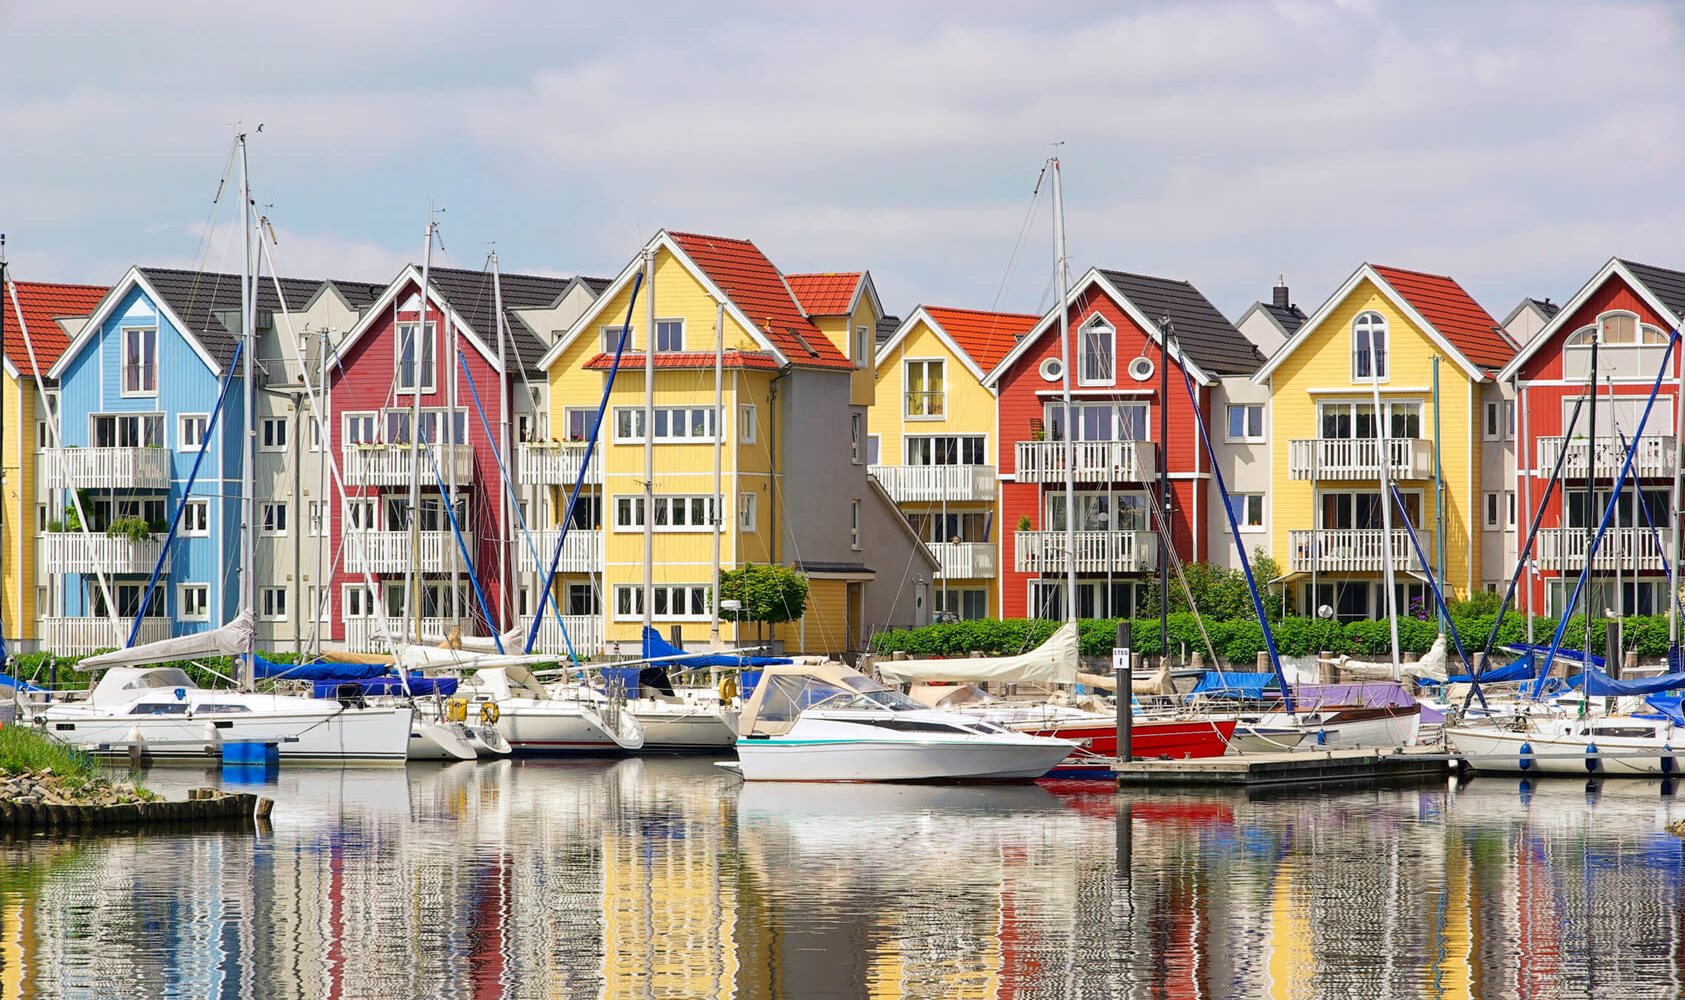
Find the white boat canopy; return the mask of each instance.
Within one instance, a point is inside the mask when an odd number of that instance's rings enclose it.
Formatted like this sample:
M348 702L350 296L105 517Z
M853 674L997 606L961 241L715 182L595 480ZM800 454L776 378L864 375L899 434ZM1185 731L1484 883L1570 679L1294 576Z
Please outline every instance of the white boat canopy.
M78 669L85 670L138 666L210 656L233 656L241 654L251 648L255 625L254 616L248 608L224 626L201 633L165 639L83 658L77 664Z
M961 657L942 659L881 660L876 664L879 675L888 683L923 683L935 681L974 683L993 681L1008 683L1073 684L1078 680L1079 640L1078 625L1068 622L1061 626L1040 646L1023 654L1005 657Z

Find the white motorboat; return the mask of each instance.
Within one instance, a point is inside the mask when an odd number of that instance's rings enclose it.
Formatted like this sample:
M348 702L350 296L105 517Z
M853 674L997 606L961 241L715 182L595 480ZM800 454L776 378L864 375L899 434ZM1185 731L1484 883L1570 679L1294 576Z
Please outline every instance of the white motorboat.
M1048 772L1078 746L1072 741L1012 732L988 722L955 713L928 709L841 663L767 666L743 710L736 747L739 767L745 780L818 781L948 781L1032 780Z
M107 669L86 700L49 703L33 719L54 737L94 754L125 755L137 744L149 757L199 758L218 755L224 742L275 743L283 760L357 760L402 762L407 758L412 718L410 706L369 707L328 699L201 688L176 667L115 667Z
M1587 718L1557 717L1534 717L1521 724L1506 726L1470 726L1447 728L1446 738L1476 771L1584 776L1592 775L1653 777L1679 774L1683 761L1673 744L1685 740L1685 734L1667 720L1616 715Z
M624 701L595 697L586 685L545 687L526 667L515 665L480 669L460 685L456 696L466 698L479 719L497 729L515 753L606 754L640 750L644 745L644 731L635 717L624 709Z

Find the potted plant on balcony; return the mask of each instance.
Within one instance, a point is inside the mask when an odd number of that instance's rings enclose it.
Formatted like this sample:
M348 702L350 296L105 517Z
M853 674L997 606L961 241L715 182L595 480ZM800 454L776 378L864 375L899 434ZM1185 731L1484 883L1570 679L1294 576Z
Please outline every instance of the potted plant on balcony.
M145 518L131 515L114 519L109 524L106 530L107 536L125 538L134 543L138 543L151 540L153 536L152 526Z
M1031 520L1028 515L1020 515L1017 522L1017 530L1021 532L1031 530L1032 526Z

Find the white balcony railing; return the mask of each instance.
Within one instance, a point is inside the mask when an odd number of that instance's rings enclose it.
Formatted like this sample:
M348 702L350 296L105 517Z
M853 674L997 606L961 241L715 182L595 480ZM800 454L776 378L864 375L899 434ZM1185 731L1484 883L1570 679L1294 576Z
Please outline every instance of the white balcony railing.
M565 537L558 571L566 573L587 573L600 571L602 567L604 539L601 530L571 529ZM531 538L543 565L534 565L532 551L524 540L518 539L513 543L518 551L519 568L523 572L548 572L550 561L554 555L558 532L552 529L532 533Z
M1072 478L1078 482L1141 482L1150 480L1156 475L1155 448L1149 441L1077 441L1075 445L1075 458ZM1016 477L1019 482L1062 482L1065 477L1068 443L1061 441L1021 441L1016 443Z
M1075 531L1075 567L1078 572L1109 572L1126 573L1147 571L1156 568L1157 538L1154 532L1133 530L1097 531ZM1067 536L1063 530L1049 531L1019 531L1015 533L1016 567L1018 572L1037 573L1065 572L1067 568Z
M388 652L388 647L379 627L383 621L386 633L400 644L414 643L416 636L416 620L411 618L388 617L384 620L373 617L351 617L345 619L345 645L356 652ZM468 619L424 617L420 620L420 640L422 644L433 645L444 642L454 629L464 636L475 636L479 632Z
M60 656L84 656L103 649L121 648L126 644L132 625L132 618L123 618L113 622L110 618L79 617L43 617L38 620L38 636L42 648ZM144 618L136 642L147 643L169 638L171 633L171 621L164 618Z
M1569 438L1553 436L1538 438L1538 466L1543 476L1553 469L1565 446L1568 453L1563 463L1563 477L1573 479L1587 478L1591 448L1589 439L1582 437ZM1673 475L1676 458L1674 437L1645 435L1639 439L1630 474L1638 478L1669 477ZM1619 473L1625 456L1625 449L1617 438L1611 436L1606 438L1600 437L1596 451L1595 477L1613 476Z
M346 531L345 570L349 573L403 573L413 564L419 572L449 572L455 559L461 560L456 540L452 531L419 531L419 560L412 546L411 532L405 530L354 530ZM463 542L470 554L476 553L474 535L464 532Z
M45 449L36 456L38 481L44 489L144 490L168 490L171 480L171 452L162 448L132 447L76 448Z
M516 479L522 485L540 485L571 486L578 480L586 449L584 444L524 443L517 446ZM601 484L602 448L601 444L593 451L591 463L585 480L586 484Z
M1289 441L1289 474L1294 480L1375 480L1380 478L1380 443L1372 438L1315 438ZM1385 442L1388 459L1388 478L1398 480L1431 479L1433 474L1431 441L1413 438L1390 438Z
M912 465L890 466L873 465L869 470L895 502L984 501L995 499L997 470L995 466L950 465Z
M991 579L997 575L997 561L995 544L987 542L937 542L926 544L939 563L938 579Z
M568 639L575 654L580 657L598 656L604 652L605 646L603 618L599 615L563 615L561 621L565 624ZM554 613L548 613L543 616L534 651L563 655L567 653L568 645L564 641ZM526 633L531 627L531 618L523 618L521 622L523 633L522 644ZM627 652L639 648L637 642L627 643Z
M435 483L435 461L438 479L462 485L472 482L474 474L474 452L471 445L463 444L422 445L418 455L409 443L346 445L342 451L342 472L346 485L371 487L394 486L408 486L412 480L412 469L418 462L420 480L426 487Z
M1390 559L1395 572L1420 572L1422 567L1405 529L1393 529L1389 542L1385 529L1318 529L1290 532L1289 571L1342 573L1359 572L1383 572L1386 560ZM1416 536L1423 552L1434 552L1433 533L1418 529Z
M48 532L37 536L37 554L39 570L51 574L93 574L101 571L114 574L151 573L164 549L164 542L158 538L141 541L98 533L66 532ZM169 571L169 560L165 559L164 572Z
M1665 567L1664 558L1671 550L1671 534L1665 528L1652 532L1648 526L1640 527L1611 527L1604 535L1593 562L1593 571L1662 571ZM1586 527L1541 529L1538 540L1538 557L1544 570L1578 572L1584 568L1589 542Z

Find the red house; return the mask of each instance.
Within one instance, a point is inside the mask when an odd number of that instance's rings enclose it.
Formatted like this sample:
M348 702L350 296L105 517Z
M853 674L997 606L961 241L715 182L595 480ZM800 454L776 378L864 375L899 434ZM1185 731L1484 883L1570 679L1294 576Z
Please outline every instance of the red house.
M1640 425L1645 403L1667 351L1668 338L1685 317L1685 272L1612 258L1575 294L1499 375L1515 384L1518 402L1517 535L1522 542L1536 512L1543 506L1541 529L1515 605L1537 614L1558 615L1585 564L1589 537L1603 514L1624 457L1624 441L1640 438L1631 473L1617 500L1614 519L1598 551L1588 589L1575 612L1665 615L1668 610L1667 567L1676 564L1678 548L1669 511L1678 509L1673 494L1678 448L1680 349L1675 349L1649 420ZM1591 360L1594 339L1598 355L1594 404L1583 405L1576 424L1568 426L1576 401L1593 398ZM1561 455L1562 480L1547 502L1544 493Z
M1076 283L1066 304L1070 336L1072 414L1067 418L1062 404L1063 368L1056 308L1028 332L984 381L997 391L1003 554L1001 606L1003 617L1063 618L1067 560L1074 557L1078 574L1076 610L1080 618L1135 614L1157 569L1157 534L1152 512L1160 462L1167 463L1173 509L1169 519L1176 552L1183 561L1205 560L1212 542L1205 527L1217 496L1182 373L1192 376L1199 411L1209 427L1225 377L1248 379L1264 361L1258 351L1190 282L1093 268ZM1067 434L1075 440L1075 553L1067 553L1064 489ZM1161 325L1170 331L1168 399L1160 399ZM1160 440L1160 407L1167 407L1168 442Z

